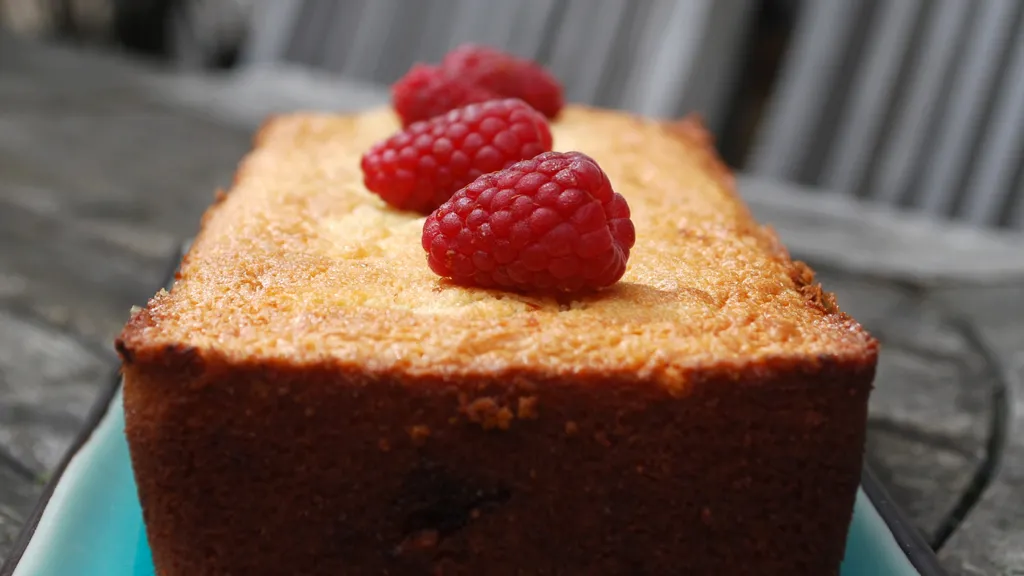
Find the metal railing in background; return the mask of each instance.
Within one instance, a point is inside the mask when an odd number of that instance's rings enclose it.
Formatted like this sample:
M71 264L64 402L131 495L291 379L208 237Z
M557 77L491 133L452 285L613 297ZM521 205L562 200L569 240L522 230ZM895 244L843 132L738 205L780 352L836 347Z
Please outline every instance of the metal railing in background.
M962 220L978 226L1024 229L1024 2L1017 0L877 0L868 3L845 0L805 0L765 118L748 161L749 171L787 181L794 181L939 218Z
M757 128L753 150L739 166L754 173L805 184L941 218L954 218L982 226L1024 228L1024 161L1024 4L1018 0L806 0L796 3L796 23L765 114ZM339 74L382 83L393 82L416 60L438 60L445 51L463 41L485 42L540 61L564 81L569 100L626 109L653 116L677 116L690 111L700 112L718 133L733 111L731 94L741 70L740 59L759 0L278 0L258 4L247 62L295 61Z
M237 59L237 54L251 23L251 10L256 0L0 0L0 30L24 36L59 40L63 42L107 48L117 47L130 53L164 60L180 68L203 69L231 67Z
M461 42L484 42L544 63L564 82L568 99L665 118L698 111L718 136L725 156L737 169L938 218L959 220L983 227L1024 229L1024 1L1013 0L0 0L0 19L54 27L83 21L82 13L107 14L123 44L133 44L139 51L157 52L184 67L232 67L241 51L241 67L290 62L348 78L386 84L395 80L416 61L435 61ZM762 17L772 11L782 19L767 26ZM49 15L28 5L32 3L57 10ZM779 62L765 53L784 53Z
M567 98L574 101L628 109L651 116L674 117L688 111L699 111L711 125L718 125L725 118L730 87L734 85L738 59L749 31L755 0L390 0L273 0L259 2L243 62L253 65L281 61L299 63L350 77L382 83L394 82L416 61L438 61L446 51L463 42L486 43L544 63L565 83Z

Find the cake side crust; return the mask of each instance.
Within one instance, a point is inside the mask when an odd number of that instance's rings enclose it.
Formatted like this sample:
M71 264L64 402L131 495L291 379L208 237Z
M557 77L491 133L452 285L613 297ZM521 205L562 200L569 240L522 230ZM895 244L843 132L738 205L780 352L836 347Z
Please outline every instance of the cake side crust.
M761 575L836 574L859 480L867 403L875 366L825 363L765 366L762 374L707 371L680 396L657 384L605 377L555 378L528 373L453 382L440 377L399 378L329 367L301 368L274 361L239 364L179 349L168 354L164 366L128 364L125 369L126 431L154 559L165 576L226 573L275 574L291 569L305 574L519 574L735 573L756 565Z

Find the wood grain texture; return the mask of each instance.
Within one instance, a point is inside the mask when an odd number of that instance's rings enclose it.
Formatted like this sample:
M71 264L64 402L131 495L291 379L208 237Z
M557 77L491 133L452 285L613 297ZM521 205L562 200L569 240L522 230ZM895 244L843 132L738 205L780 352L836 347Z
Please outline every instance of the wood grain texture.
M1024 316L1024 284L981 287L944 287L933 294L932 299L975 320L979 339L994 352L1005 375L1008 387L1001 401L1005 422L996 455L995 468L976 506L967 512L963 521L940 551L940 558L952 574L967 576L1016 576L1024 573L1024 457Z
M235 165L249 145L249 130L218 123L196 112L162 103L143 75L116 60L23 44L0 35L0 561L5 555L39 497L44 482L80 430L86 413L116 366L111 341L124 322L132 305L144 302L160 282L180 238L190 234L217 187L229 184Z

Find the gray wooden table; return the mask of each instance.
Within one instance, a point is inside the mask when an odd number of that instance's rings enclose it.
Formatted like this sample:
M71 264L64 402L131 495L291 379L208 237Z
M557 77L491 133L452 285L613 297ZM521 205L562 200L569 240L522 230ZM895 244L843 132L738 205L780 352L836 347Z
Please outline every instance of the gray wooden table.
M227 186L258 122L265 114L298 108L348 111L381 102L385 94L377 87L340 83L294 69L258 69L232 77L174 76L114 57L29 44L0 36L0 561L6 555L55 467L117 363L110 343L134 304L143 303L156 289L178 242L192 234L216 187ZM879 336L885 346L871 408L871 424L866 459L954 574L1024 575L1024 348L1024 239L951 227L863 207L824 193L740 178L741 191L761 219L774 225L797 257L807 258L819 270L826 287L839 293L840 303Z

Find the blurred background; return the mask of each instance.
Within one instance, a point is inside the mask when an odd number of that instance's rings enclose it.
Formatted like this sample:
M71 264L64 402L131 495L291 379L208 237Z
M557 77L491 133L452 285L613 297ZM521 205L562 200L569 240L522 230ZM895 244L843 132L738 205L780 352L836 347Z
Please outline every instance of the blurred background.
M0 23L20 34L125 51L180 69L233 70L275 62L298 64L331 74L387 86L418 60L436 61L450 48L464 41L486 42L547 64L565 83L569 99L669 118L697 110L708 122L728 163L749 172L845 194L894 207L990 227L1024 227L1024 177L1020 163L1024 120L1024 4L1016 0L860 0L853 2L829 0L526 0L512 3L499 0L276 0L0 0Z

